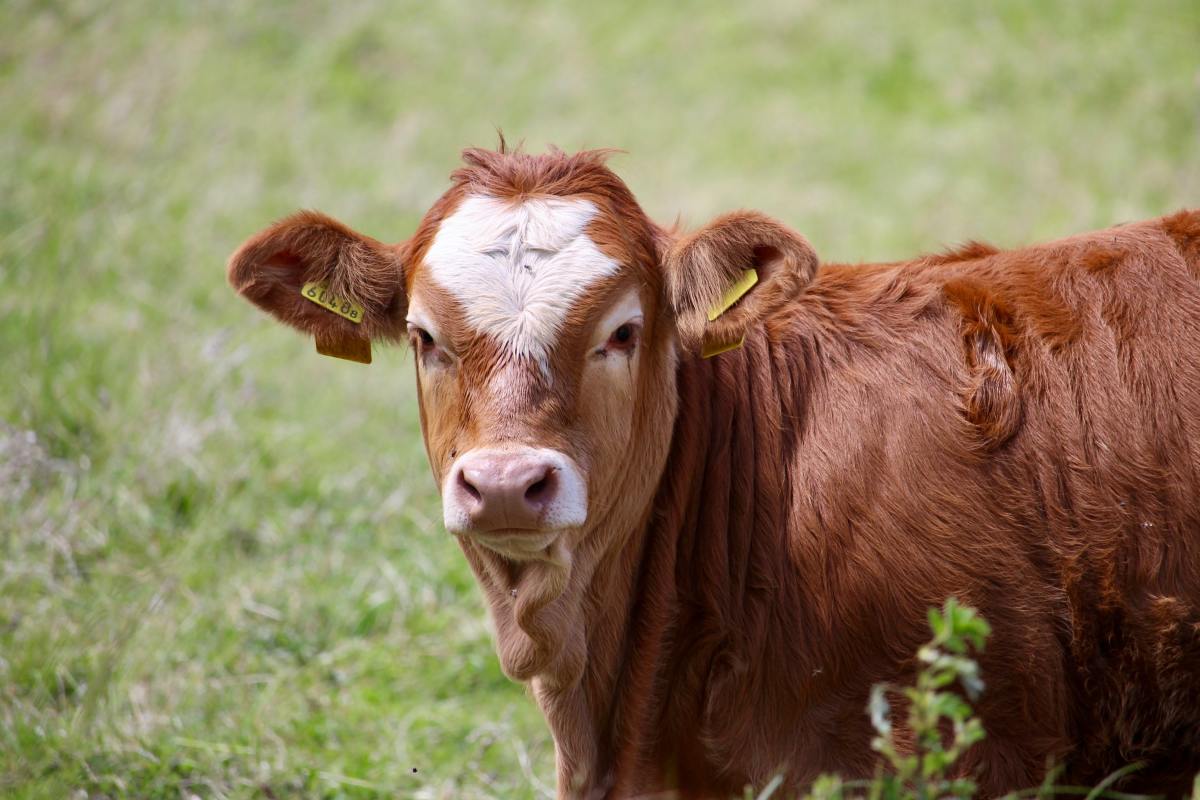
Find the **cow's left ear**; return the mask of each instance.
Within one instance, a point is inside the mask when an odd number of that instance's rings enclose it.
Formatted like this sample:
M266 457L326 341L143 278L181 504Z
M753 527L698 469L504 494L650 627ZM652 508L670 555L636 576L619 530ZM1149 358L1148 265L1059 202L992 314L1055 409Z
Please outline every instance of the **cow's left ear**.
M706 355L736 346L746 333L800 293L812 280L818 265L818 256L805 238L781 223L759 212L739 211L725 215L678 241L669 249L664 260L666 284L682 342L690 350L701 344Z
M314 211L300 211L248 239L230 258L227 270L230 283L243 296L288 325L315 336L320 352L358 360L370 360L370 340L398 340L405 332L406 301L401 247L386 245L354 231L329 217Z

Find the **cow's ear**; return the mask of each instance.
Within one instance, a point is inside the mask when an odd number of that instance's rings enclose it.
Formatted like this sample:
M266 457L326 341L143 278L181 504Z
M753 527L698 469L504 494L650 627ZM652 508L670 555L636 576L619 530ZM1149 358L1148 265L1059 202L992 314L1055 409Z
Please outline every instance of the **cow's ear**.
M386 245L352 230L333 219L317 212L302 210L248 239L232 256L228 264L228 280L239 293L286 324L315 336L319 350L335 355L365 351L368 360L370 340L396 340L404 334L406 307L402 247Z
M747 331L756 326L797 295L811 282L818 265L816 253L804 237L774 219L756 211L738 211L718 218L706 226L680 239L669 249L664 260L666 282L680 337L684 346L690 349L700 346L706 355L738 346Z

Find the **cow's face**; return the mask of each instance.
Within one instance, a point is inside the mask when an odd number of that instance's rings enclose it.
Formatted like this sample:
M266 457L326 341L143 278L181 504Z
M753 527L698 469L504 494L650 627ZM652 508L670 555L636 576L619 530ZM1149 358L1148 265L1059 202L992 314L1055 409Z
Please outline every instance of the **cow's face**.
M646 218L625 186L595 154L531 156L474 152L452 187L430 210L411 239L396 246L382 245L312 211L296 215L249 240L230 261L230 280L245 296L335 351L361 350L369 339L409 339L415 359L422 425L430 463L442 495L447 530L512 561L537 560L572 550L593 530L627 527L643 517L666 458L675 411L676 354L688 355L700 345L736 341L752 322L796 292L816 264L802 238L757 214L730 215L678 243ZM762 273L755 289L716 322L706 321L706 310L750 266ZM358 304L362 317L354 322L301 296L305 284L321 280L332 295Z
M470 192L445 200L445 212L426 222L410 249L406 327L415 357L425 440L433 471L441 487L445 528L513 559L539 558L559 537L576 537L590 521L607 514L630 487L630 468L646 472L654 456L640 451L650 424L670 425L670 408L652 395L670 388L672 356L669 327L660 318L655 234L644 218L595 195L506 197Z

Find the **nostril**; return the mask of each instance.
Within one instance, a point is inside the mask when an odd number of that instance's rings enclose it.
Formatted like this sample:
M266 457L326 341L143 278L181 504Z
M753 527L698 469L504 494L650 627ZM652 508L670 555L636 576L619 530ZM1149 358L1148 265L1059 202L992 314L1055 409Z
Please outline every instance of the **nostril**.
M478 489L466 478L465 470L460 470L458 474L458 485L469 495L476 501L480 501L482 496Z
M542 478L528 486L524 495L527 502L536 503L546 500L553 493L554 475L554 469L550 468Z

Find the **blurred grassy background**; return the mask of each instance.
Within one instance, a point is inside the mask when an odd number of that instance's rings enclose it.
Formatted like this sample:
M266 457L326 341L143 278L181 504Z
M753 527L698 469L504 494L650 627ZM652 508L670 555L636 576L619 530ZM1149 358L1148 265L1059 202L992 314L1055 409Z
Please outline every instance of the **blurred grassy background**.
M7 2L0 9L0 766L2 797L544 797L553 781L552 746L534 704L498 671L479 596L459 551L444 533L420 441L407 353L381 351L371 369L317 357L310 344L268 321L226 288L222 263L243 238L296 207L317 207L382 240L402 240L443 188L463 145L493 145L497 125L532 148L614 146L629 151L612 162L654 216L697 223L734 206L760 207L802 230L828 260L900 258L975 236L1009 246L1200 204L1200 5L1193 1L820 4L771 0L737 12L727 1L692 4L685 10L629 0L580 6L488 3Z

